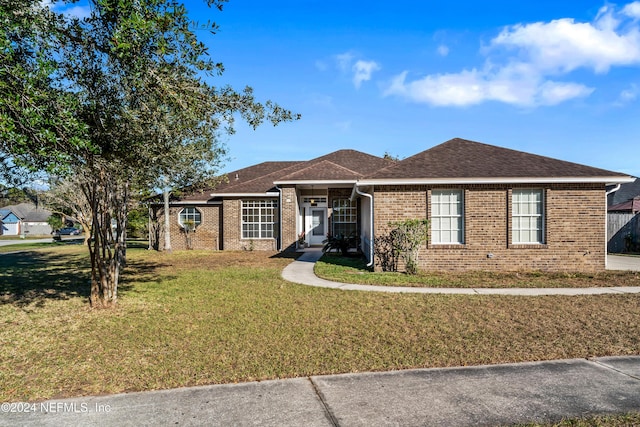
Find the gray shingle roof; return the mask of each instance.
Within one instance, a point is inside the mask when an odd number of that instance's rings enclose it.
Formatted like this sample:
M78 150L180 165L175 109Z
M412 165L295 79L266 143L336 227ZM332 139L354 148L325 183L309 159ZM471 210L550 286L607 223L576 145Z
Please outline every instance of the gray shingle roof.
M462 139L455 138L403 160L366 177L370 179L468 178L518 178L575 177L579 178L594 177L626 177L627 175L583 165L486 144Z
M640 196L640 178L638 178L633 182L621 184L620 189L610 195L609 194L608 203L610 206L619 204L627 201L635 197Z
M288 167L277 170L249 181L228 186L216 188L211 192L215 194L234 193L255 193L264 192L274 189L274 182L321 180L337 180L352 181L389 165L392 161L357 151L344 149L333 152L308 161L292 162ZM228 174L230 178L234 177L233 172Z
M46 222L51 215L51 211L41 208L29 203L19 203L21 204L7 206L3 207L0 213L0 217L6 217L10 211L11 212L23 221L30 222Z
M221 183L216 186L181 198L182 201L211 201L212 195L239 194L261 194L275 190L276 183L310 181L337 181L352 182L356 180L384 180L423 179L542 178L628 178L627 175L583 165L472 141L456 138L403 160L396 162L354 150L340 150L307 161L265 162L228 173L228 181Z

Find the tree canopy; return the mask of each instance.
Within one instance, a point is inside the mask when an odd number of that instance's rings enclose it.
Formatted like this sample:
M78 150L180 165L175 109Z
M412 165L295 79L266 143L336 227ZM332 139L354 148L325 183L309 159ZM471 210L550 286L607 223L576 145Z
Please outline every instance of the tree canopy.
M296 119L297 115L271 102L257 103L249 86L240 91L227 86L217 87L210 84L211 78L224 72L224 66L210 57L206 47L194 34L185 4L172 0L89 0L90 15L82 19L65 15L60 7L75 1L0 0L0 172L11 180L38 171L63 176L82 174L81 191L92 212L90 250L92 265L92 306L115 305L119 271L125 261L126 247L125 235L127 206L132 189L158 186L159 177L185 184L182 158L206 171L215 167L224 151L217 139L220 132L233 132L234 117L239 116L254 128L266 120L274 124ZM207 0L208 5L221 10L225 0Z

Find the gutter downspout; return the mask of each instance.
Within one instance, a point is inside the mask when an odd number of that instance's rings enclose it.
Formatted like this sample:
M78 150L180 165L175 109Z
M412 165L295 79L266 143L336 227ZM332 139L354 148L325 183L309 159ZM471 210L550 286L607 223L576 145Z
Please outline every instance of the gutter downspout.
M605 269L607 268L608 260L608 239L607 241L608 235L608 195L613 193L619 190L621 186L620 182L614 188L610 190L605 193L605 210L606 214L605 219Z
M373 196L370 194L362 192L359 190L356 183L354 187L354 192L362 196L369 198L370 202L370 234L369 253L370 251L369 258L369 263L365 266L370 267L374 264L374 205ZM352 193L352 199L353 197L353 191Z
M277 251L280 252L282 247L282 227L283 223L282 218L282 190L279 186L275 185L277 186L275 187L279 193L279 228L278 226L279 232L279 236L277 244Z

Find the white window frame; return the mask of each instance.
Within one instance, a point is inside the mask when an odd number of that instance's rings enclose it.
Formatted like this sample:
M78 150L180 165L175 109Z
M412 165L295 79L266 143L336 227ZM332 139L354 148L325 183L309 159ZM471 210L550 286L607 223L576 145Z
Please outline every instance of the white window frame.
M464 191L461 189L439 189L437 190L431 190L431 244L436 245L460 245L464 244L464 217L465 213L464 206ZM449 197L453 195L457 195L457 201L452 202ZM443 222L447 222L449 225L443 227ZM455 230L456 239L452 238ZM446 201L444 196L449 196ZM455 206L457 209L450 209Z
M335 229L337 224L354 224L354 230L357 234L357 201L346 198L341 198L332 200L332 235L336 235Z
M250 199L241 201L241 239L247 239L260 240L277 238L277 217L278 201L275 199Z
M198 227L202 222L202 212L198 208L194 207L183 207L180 211L178 215L178 222L181 227L184 227L184 220L194 220L194 229ZM196 221L196 215L200 218ZM190 211L186 213L185 211Z
M512 222L511 233L511 238L512 244L518 245L537 244L545 244L545 195L543 189L535 188L527 188L525 189L513 189L511 196L511 217ZM539 195L539 199L533 201L531 197L535 194ZM532 232L536 232L536 239L531 239ZM524 232L529 238L521 238ZM525 200L522 196L527 196Z

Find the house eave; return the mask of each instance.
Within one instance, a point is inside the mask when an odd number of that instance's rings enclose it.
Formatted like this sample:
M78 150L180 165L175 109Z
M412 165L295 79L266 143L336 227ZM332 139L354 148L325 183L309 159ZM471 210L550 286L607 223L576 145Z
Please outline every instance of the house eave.
M279 196L279 192L266 192L262 193L211 193L210 196L213 197L269 197L277 197Z
M292 180L290 181L275 181L273 185L346 185L352 185L358 182L357 180Z
M179 205L220 205L223 203L220 201L196 200L184 201L174 200L170 201L170 205L174 206ZM164 201L154 201L149 204L155 206L160 206L164 205Z
M441 185L484 184L532 184L555 183L601 183L609 185L620 183L632 182L635 180L633 177L613 176L607 177L506 177L484 178L418 178L396 179L366 179L357 182L358 186L377 185Z

